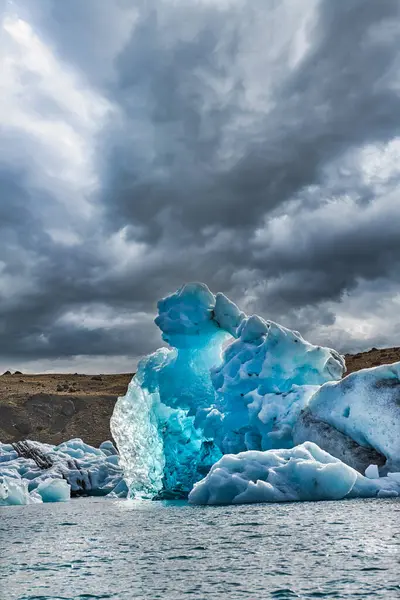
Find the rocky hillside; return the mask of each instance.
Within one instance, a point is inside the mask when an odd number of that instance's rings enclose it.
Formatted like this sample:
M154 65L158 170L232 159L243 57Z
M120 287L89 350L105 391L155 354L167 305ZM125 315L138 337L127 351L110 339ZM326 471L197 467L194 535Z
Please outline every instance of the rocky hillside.
M117 396L124 394L133 374L105 375L58 374L38 375L26 375L19 373L0 375L0 441L9 442L30 439L55 444L78 436L91 445L97 446L103 441L111 437L109 422ZM346 356L348 373L369 367L400 361L400 348L374 349L367 352Z
M347 368L347 374L361 369L374 367L383 364L388 364L400 361L400 347L396 347L390 348L381 349L373 348L369 351L356 354L349 354L345 356Z
M30 439L55 444L78 436L91 445L97 446L103 441L110 438L109 422L117 397L125 393L133 374L105 375L69 375L64 374L26 375L16 373L0 375L0 441L9 442Z

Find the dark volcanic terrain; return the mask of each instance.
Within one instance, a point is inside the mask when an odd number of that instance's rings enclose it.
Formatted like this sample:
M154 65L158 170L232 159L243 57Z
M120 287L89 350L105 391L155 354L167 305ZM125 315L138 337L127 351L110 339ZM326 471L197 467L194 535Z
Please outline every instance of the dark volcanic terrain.
M92 445L97 446L103 441L111 438L109 426L110 419L117 397L125 393L133 374L103 375L62 374L29 375L16 373L0 375L0 442L10 442L31 439L54 444L77 437ZM365 368L400 361L400 348L374 349L354 355L346 355L347 374Z

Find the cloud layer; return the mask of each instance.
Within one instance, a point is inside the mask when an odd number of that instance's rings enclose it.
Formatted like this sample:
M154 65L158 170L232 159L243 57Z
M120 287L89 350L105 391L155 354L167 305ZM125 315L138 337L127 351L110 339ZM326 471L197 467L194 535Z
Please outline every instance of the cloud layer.
M400 171L400 6L397 0L351 0L341 3L324 0L266 2L262 0L69 0L68 4L56 0L0 2L0 64L0 367L30 370L120 371L133 369L137 358L159 346L158 333L152 321L156 300L186 281L205 281L213 291L224 291L244 309L296 328L312 341L332 345L343 351L399 344L400 266L400 201L398 191Z

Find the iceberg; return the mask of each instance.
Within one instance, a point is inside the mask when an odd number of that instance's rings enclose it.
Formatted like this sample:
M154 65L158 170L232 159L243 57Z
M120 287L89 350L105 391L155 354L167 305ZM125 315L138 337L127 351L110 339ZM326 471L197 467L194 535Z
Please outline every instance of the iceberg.
M125 395L117 400L111 422L111 430L118 447L129 496L154 499L184 497L199 498L205 489L221 486L233 489L239 483L242 491L231 494L231 500L258 485L262 491L259 497L300 499L346 497L356 494L363 495L394 494L394 472L400 470L400 419L398 397L400 364L355 373L342 379L346 369L343 357L333 349L314 345L304 339L299 333L256 315L248 316L223 294L213 294L204 283L190 283L158 302L158 314L155 321L167 346L142 359ZM238 462L243 466L250 458L263 466L262 472L277 468L286 485L276 486L268 479L249 477L246 487L229 468ZM362 474L371 464L382 476L378 485ZM306 459L298 454L305 452L311 455ZM305 485L298 484L303 476Z
M70 500L70 491L71 487L64 479L55 479L51 478L43 479L36 487L29 491L29 480L19 477L14 472L13 476L0 475L0 506L23 505L46 502L64 502Z
M189 496L189 503L205 505L210 504L230 504L332 500L356 497L400 497L400 477L390 474L385 478L368 479L338 459L325 452L312 442L306 442L291 449L260 451L247 451L236 455L228 454L222 457L211 469L207 476L195 485Z
M400 471L400 362L359 371L349 375L339 382L329 382L319 388L309 401L306 409L296 425L294 436L297 442L312 440L349 464L362 471L371 463L381 467L379 472Z
M117 401L110 423L112 433L119 450L121 463L129 490L130 496L147 498L187 496L195 481L202 478L214 462L220 458L221 454L214 442L206 437L194 423L197 410L210 406L214 402L215 396L210 370L220 359L222 345L231 336L213 318L215 298L205 285L189 284L158 303L159 314L155 322L161 329L163 338L172 348L162 348L140 362L136 374L129 385L127 394ZM228 306L221 318L227 320L231 329L235 321L232 309Z
M30 441L20 442L13 444L0 444L0 505L29 504L33 502L57 502L69 500L70 496L88 495L103 496L114 494L113 497L125 497L128 492L120 465L117 451L111 441L104 442L99 448L94 448L77 438L63 443L57 446Z
M64 502L70 500L70 494L71 486L64 480L48 478L41 481L38 485L35 491L41 498L43 502Z
M0 476L0 506L9 505L24 505L42 501L41 499L30 495L28 489L28 482L18 477Z
M293 445L292 430L299 414L319 385L333 379L340 379L345 367L343 358L333 350L308 344L299 334L256 316L248 317L232 302L222 294L213 295L203 283L183 285L177 292L159 301L156 322L170 348L162 348L141 361L124 397L118 399L111 421L111 430L118 447L126 481L132 497L186 497L195 482L202 478L223 454L251 449L263 450Z

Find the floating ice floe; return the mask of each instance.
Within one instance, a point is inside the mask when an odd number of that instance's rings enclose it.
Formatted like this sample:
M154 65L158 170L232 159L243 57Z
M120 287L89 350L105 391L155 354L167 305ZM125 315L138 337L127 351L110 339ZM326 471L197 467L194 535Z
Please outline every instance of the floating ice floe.
M289 474L283 491L273 487L268 498L312 499L313 493L313 474L318 473L330 494L339 489L342 498L351 495L371 495L371 480L357 475L373 463L383 474L400 469L400 408L398 400L400 364L362 371L342 379L345 369L344 358L334 350L309 343L298 333L255 315L247 316L223 294L213 295L205 284L187 284L171 295L159 301L156 322L170 348L162 348L142 360L125 396L118 400L111 421L111 428L120 452L122 466L131 497L157 498L186 497L196 483L206 477L190 494L191 501L210 485L233 488L229 465L240 463L242 468L254 451L266 472L265 460L287 472L293 470L305 477L304 486L291 491ZM391 474L387 486L381 477L377 493L394 495L397 478ZM254 480L249 476L246 489L256 485L263 489L271 483L261 478ZM347 482L346 490L339 481L334 484L332 473ZM330 455L314 445L295 446L306 441L315 442ZM311 453L307 463L296 452ZM231 501L246 490L232 492ZM221 464L227 475L219 478ZM286 461L292 451L292 461Z
M228 454L222 457L211 469L207 476L195 485L189 496L189 502L193 504L231 504L328 500L337 500L356 497L396 497L400 495L400 474L389 474L386 478L368 479L338 459L325 452L312 442L306 442L291 449L243 452L236 455Z
M12 444L0 444L0 505L27 504L38 502L55 502L68 500L71 495L91 495L102 496L110 494L120 497L126 496L127 492L117 451L110 441L103 443L99 448L95 448L78 439L74 439L56 446L29 441Z

